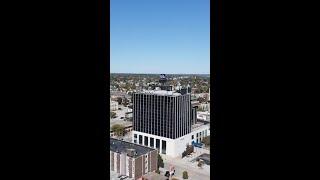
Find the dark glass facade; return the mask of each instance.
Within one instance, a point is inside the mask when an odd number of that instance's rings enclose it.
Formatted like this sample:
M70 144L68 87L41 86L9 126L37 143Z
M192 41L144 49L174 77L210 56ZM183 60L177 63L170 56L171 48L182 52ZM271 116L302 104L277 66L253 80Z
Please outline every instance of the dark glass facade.
M175 96L165 95L151 94L141 93L133 94L133 127L134 131L137 131L155 135L168 138L175 139L185 135L191 132L192 119L191 116L191 98L190 94L181 95Z
M142 144L142 135L139 135L139 144Z
M158 139L156 139L156 148L159 152L160 148L160 140Z
M150 147L154 147L154 138L150 138Z
M145 136L144 139L145 137L144 141L144 145L147 146L148 146L148 137Z
M166 154L166 141L162 140L162 154Z

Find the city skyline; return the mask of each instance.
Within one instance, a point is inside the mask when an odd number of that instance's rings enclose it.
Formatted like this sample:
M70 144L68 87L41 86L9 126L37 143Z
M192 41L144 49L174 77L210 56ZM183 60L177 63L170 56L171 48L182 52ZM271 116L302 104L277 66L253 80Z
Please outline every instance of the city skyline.
M210 74L210 0L151 0L153 1L139 0L134 1L126 0L111 0L110 39L110 73L117 73L154 74Z

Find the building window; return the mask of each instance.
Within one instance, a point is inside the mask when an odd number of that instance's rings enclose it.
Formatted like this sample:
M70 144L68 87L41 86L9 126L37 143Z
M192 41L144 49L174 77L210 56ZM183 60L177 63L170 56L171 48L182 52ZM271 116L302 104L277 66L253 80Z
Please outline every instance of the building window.
M137 143L137 134L134 134L134 143Z
M166 154L166 141L162 140L162 154Z
M158 139L156 139L156 148L159 152L160 148L160 140Z
M144 136L144 145L147 146L148 146L148 136Z
M196 137L198 137L198 133L196 133Z
M192 135L192 141L194 139L194 135Z
M154 147L154 138L151 138L150 136L150 147Z
M139 135L139 144L143 145L142 144L142 135Z

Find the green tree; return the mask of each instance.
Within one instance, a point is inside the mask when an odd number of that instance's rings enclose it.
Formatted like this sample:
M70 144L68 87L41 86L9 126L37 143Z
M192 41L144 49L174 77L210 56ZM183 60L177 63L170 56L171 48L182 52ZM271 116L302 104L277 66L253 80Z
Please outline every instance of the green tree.
M118 104L121 105L122 103L122 99L123 98L119 97L117 99Z
M198 103L202 103L206 102L206 99L202 97L199 97L197 100L200 102Z
M200 159L198 162L198 165L196 165L200 168L202 168L203 164L203 160Z
M210 146L210 136L207 136L203 138L202 143L203 143L207 146Z
M158 154L158 170L160 166L161 167L164 168L164 165L162 157L161 158L160 154Z
M183 176L182 174L183 178L184 179L188 179L188 172L187 171L183 171Z
M112 126L111 129L115 134L117 136L123 136L125 132L125 127L119 124L116 124Z
M158 168L155 172L159 174L160 174L160 170Z
M126 97L123 102L123 104L126 108L129 103L129 101Z

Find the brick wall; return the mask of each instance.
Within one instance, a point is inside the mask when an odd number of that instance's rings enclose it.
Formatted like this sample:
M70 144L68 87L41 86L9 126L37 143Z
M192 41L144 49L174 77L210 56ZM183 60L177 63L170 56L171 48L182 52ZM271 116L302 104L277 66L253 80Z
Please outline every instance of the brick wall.
M157 170L158 162L158 151L156 150L152 151L150 153L150 162L149 160L150 165L150 169L149 171L151 172Z
M128 161L129 173L129 177L132 178L132 161L130 157Z
M120 173L120 155L121 154L117 153L117 163L116 161L117 167L116 166L117 170L116 168L117 171L115 172Z
M114 170L114 154L112 151L110 156L111 166L110 168L113 172Z
M143 161L142 157L144 156L141 156L135 159L135 179L136 179L140 178L143 174L142 173L142 163L143 163L142 159Z

